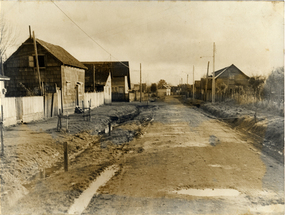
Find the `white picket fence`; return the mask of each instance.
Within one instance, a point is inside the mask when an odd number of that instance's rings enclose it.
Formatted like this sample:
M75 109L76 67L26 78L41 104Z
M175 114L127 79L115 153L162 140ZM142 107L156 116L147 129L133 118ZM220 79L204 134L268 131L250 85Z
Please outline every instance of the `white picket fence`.
M17 103L16 98L2 98L3 111L4 125L7 126L12 125L17 123L17 118L16 101Z
M3 120L4 126L8 126L16 124L19 122L27 123L33 121L40 120L49 117L53 116L57 116L58 111L54 109L61 108L58 102L49 102L48 105L53 105L53 107L47 107L47 99L44 106L44 96L32 96L30 97L7 97L0 99L3 106ZM84 93L84 106L89 108L88 103L91 99L91 109L92 109L104 104L104 92L94 92L90 93ZM45 110L49 112L52 108L54 110L52 115L45 113ZM0 111L1 114L1 108Z

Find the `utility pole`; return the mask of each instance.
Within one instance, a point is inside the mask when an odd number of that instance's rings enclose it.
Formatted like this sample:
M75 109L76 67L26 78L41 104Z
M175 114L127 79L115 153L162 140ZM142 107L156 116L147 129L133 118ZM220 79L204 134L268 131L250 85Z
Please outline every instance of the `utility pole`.
M38 56L37 51L36 40L34 31L33 30L33 35L34 45L35 55L36 65L37 71L39 82L39 86L41 94L42 96L42 92L41 81L39 67Z
M187 86L188 84L188 73L187 75Z
M142 81L141 68L141 62L140 64L140 103L142 100Z
M215 101L215 41L213 44L213 68L212 83L212 103L216 102Z
M95 65L93 65L93 92L97 91L96 90L95 79Z
M205 99L207 102L208 98L207 92L208 84L208 79L209 67L210 61L208 61L207 70L206 80L205 91Z
M195 98L194 97L194 92L195 88L194 87L195 83L194 76L194 64L193 67L193 102Z

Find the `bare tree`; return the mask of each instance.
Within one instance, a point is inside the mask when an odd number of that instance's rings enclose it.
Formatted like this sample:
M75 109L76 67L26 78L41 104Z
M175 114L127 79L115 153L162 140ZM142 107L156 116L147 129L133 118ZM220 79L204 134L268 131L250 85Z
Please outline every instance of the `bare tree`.
M12 46L15 45L16 41L16 32L15 28L8 23L3 14L1 14L0 21L0 60L1 68L0 66L1 74L4 75L3 66L4 61L7 59L7 49Z

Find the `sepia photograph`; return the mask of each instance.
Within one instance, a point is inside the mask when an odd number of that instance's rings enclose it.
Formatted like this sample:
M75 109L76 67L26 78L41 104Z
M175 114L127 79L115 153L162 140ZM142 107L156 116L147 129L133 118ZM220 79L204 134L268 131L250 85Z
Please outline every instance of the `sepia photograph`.
M0 176L0 215L167 215L190 214L213 215L225 214L249 215L254 214L285 215L284 198L284 1L227 1L199 0L195 1L86 0L0 0Z

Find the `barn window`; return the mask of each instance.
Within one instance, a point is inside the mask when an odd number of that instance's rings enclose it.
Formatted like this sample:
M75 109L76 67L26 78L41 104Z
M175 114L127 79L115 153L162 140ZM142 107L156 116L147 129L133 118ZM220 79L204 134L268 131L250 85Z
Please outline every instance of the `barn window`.
M229 77L229 79L234 79L234 75L232 74L230 74Z
M45 67L45 56L43 55L38 55L38 59L39 67ZM32 67L36 67L36 57L34 56L29 56L29 66Z
M33 56L29 56L29 67L34 67L34 60Z

